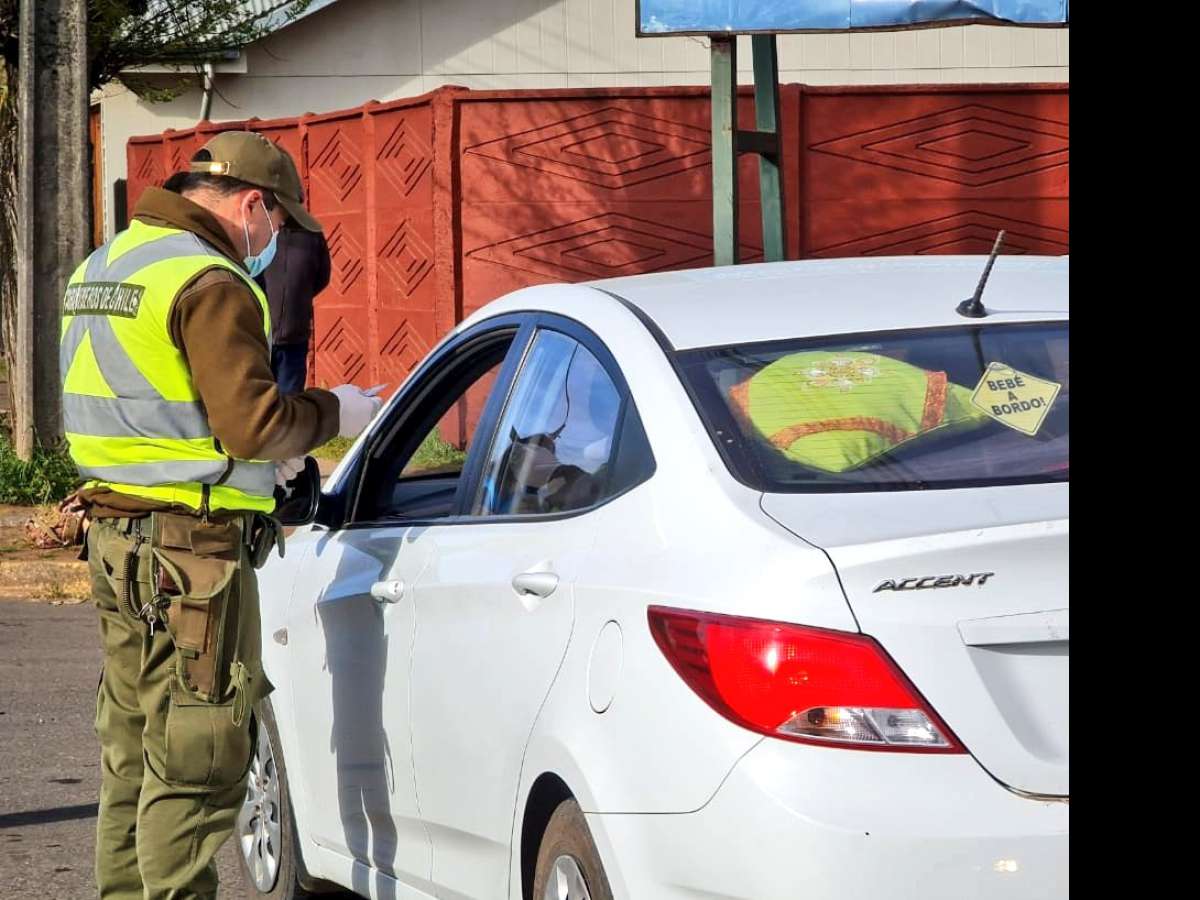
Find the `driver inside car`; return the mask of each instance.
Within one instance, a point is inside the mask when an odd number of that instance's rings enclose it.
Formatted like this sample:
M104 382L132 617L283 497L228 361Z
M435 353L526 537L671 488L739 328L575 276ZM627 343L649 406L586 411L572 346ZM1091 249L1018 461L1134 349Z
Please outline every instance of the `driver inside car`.
M513 515L564 512L588 507L598 499L603 486L620 404L620 399L603 368L587 357L591 364L572 365L567 375L561 423L554 431L521 437L513 427L509 436L510 445L500 468L502 475L496 491L495 513ZM570 403L582 393L586 396L586 404Z

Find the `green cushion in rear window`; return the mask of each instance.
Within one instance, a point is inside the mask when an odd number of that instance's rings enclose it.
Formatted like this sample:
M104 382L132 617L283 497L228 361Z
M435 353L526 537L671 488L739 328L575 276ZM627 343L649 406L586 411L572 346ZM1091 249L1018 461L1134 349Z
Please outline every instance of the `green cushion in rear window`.
M970 390L948 381L945 371L929 371L883 355L860 352L810 351L782 357L730 391L730 400L761 436L791 460L819 470L833 473L853 470L908 441L942 428L983 424L988 418L970 404Z

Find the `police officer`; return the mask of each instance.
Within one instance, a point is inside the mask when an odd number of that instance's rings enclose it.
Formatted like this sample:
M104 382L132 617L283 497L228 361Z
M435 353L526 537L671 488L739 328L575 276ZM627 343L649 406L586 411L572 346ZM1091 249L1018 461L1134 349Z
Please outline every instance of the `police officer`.
M297 459L335 435L354 437L369 423L381 402L349 385L282 396L271 373L268 302L253 280L272 259L277 232L287 220L314 233L322 227L304 208L300 177L290 156L267 139L245 131L215 135L194 157L188 170L143 193L130 226L88 257L73 274L66 292L60 357L65 423L71 454L86 482L82 495L92 520L87 543L93 599L99 611L104 667L97 694L95 725L103 750L95 877L102 898L214 898L218 887L214 855L231 833L244 793L255 733L252 706L272 689L261 668L260 623L255 571L277 539L273 487L298 470Z

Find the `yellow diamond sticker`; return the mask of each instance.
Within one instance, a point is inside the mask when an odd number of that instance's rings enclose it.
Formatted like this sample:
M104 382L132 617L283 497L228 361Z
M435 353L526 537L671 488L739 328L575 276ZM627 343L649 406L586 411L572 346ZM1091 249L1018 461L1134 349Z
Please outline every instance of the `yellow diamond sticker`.
M971 398L972 404L993 419L1028 436L1035 436L1043 423L1061 388L1060 384L1021 372L1005 364L993 362L986 369Z

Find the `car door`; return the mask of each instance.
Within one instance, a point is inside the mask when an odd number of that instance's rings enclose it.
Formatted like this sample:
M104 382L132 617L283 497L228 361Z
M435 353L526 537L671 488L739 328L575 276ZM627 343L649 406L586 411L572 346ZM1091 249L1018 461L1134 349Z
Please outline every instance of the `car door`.
M364 446L346 503L351 511L344 524L317 537L301 580L313 590L313 603L295 608L289 627L291 652L297 654L293 680L299 759L312 840L350 862L351 886L359 893L393 895L381 885L407 886L424 894L429 886L432 848L419 817L411 754L409 702L411 651L416 626L412 587L428 561L410 539L416 523L427 523L455 514L460 478L481 418L518 332L518 323L509 321L473 333L448 347L418 373Z
M627 392L611 372L611 358L577 326L544 316L525 353L490 445L472 461L463 518L413 528L405 540L424 563L414 594L417 633L413 660L411 705L414 761L421 812L434 848L433 880L440 896L494 898L506 895L515 804L523 754L534 722L555 677L571 637L574 615L573 586L583 561L592 550L597 518L589 513L605 500Z

